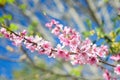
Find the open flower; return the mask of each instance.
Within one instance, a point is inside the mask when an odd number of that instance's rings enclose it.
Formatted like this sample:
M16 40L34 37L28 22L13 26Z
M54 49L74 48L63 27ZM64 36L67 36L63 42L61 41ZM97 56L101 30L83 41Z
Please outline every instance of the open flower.
M120 65L119 64L114 68L114 72L118 75L120 75Z
M109 70L105 70L103 74L104 79L107 80L111 80L111 77L109 72L107 71Z

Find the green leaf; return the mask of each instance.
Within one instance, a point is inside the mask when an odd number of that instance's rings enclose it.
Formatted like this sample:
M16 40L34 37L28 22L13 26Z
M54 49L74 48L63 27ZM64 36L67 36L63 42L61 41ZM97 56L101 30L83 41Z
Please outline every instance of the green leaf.
M0 6L4 6L6 4L6 0L0 0Z
M14 0L7 0L7 2L10 4L12 4L16 1Z
M30 24L35 27L39 24L35 21L34 21Z
M70 72L70 74L77 76L80 76L81 72L83 68L83 66L81 66L73 68Z
M119 35L120 33L120 28L117 28L115 32L116 32L116 35Z
M0 23L4 22L4 18L2 17L0 17Z
M89 28L91 29L92 27L92 23L90 19L87 19L86 22Z
M11 22L9 29L13 31L14 31L18 30L18 26L12 23Z
M98 38L103 38L105 35L101 29L102 28L96 28L96 31Z
M35 29L31 24L28 28L28 33L29 35L33 35Z
M106 3L110 0L104 0L105 4Z
M72 74L76 76L80 76L80 74L79 70L75 69L74 68L71 72Z
M24 11L25 11L27 6L25 5L27 4L22 4L18 6L20 7L19 8L23 10Z
M84 36L85 37L89 37L91 35L89 31L86 31L82 33Z
M12 20L12 17L9 13L8 15L4 15L3 18L5 19Z

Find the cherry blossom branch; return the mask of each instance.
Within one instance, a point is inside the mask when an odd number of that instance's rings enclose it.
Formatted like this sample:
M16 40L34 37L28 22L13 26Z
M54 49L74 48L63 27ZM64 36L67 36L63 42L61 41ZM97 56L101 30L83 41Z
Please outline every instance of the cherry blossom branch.
M5 28L9 31L17 36L22 37L20 35L12 31L7 27L5 26L7 25L1 24L1 26ZM101 62L110 66L115 67L115 65L110 64L102 60L99 60L99 62ZM24 40L28 40L27 41L34 44L35 45L36 45L38 44L34 42L32 41L31 41L24 37ZM76 54L78 54L73 52L68 52L68 53L73 55ZM51 49L51 53L53 52L57 52L57 50ZM33 63L33 61L31 59L30 61ZM29 56L28 54L27 57ZM44 49L44 48L43 47L43 49ZM50 54L50 55L51 55L52 54Z
M37 36L33 37L30 37L26 36L26 31L24 31L18 34L10 30L6 25L2 24L0 25L3 27L0 31L4 36L4 37L9 38L16 46L21 44L23 41L24 43L28 49L32 51L32 52L36 50L37 51L41 54L45 54L51 57L59 57L64 59L68 61L71 61L72 64L81 64L79 65L85 64L89 64L93 65L94 64L98 64L100 62L108 65L114 67L116 73L119 74L120 74L120 65L115 66L115 65L108 63L102 60L101 58L106 56L107 55L109 51L108 52L108 47L104 45L102 45L99 47L98 48L96 44L93 44L91 40L87 38L83 41L82 41L78 32L77 32L73 29L67 27L63 27L63 25L58 22L54 20L52 20L52 21L46 24L46 28L47 26L50 30L52 29L52 30L51 32L57 36L59 38L62 45L58 44L57 47L58 48L53 48L50 43L50 42L44 40ZM35 68L36 66L32 60L30 60L32 63ZM68 51L62 49L66 47L68 47ZM52 28L53 27L54 27L53 30ZM100 56L100 60L99 58Z
M100 60L98 61L104 64L108 65L112 67L117 67L115 65L105 62L107 61Z
M1 24L1 28L2 27L6 29L17 36L21 37L21 36L8 28L5 24ZM24 40L28 40L27 41L36 45L38 44L34 42L29 40L28 39L24 37Z

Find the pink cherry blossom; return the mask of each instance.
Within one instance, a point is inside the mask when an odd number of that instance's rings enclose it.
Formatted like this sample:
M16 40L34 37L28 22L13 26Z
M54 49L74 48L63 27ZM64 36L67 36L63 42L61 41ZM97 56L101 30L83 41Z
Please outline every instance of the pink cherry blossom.
M103 74L104 79L107 80L111 80L111 76L109 72L107 71L109 70L105 70Z
M27 48L32 52L34 52L35 51L37 46L32 44L28 44L27 46L26 44L26 48Z
M22 36L24 37L27 33L27 32L28 31L24 30L20 33L21 35Z
M42 38L38 36L26 36L27 33L26 30L21 31L23 32L17 33L11 33L4 28L1 28L0 32L7 38L8 38L12 41L15 46L21 45L22 43L23 42L27 49L28 49L32 52L36 51L40 53L40 54L44 54L50 57L59 57L64 59L67 60L71 61L71 63L76 64L92 64L90 65L97 64L99 62L97 56L101 57L105 57L108 53L108 47L104 45L103 45L99 47L95 44L93 44L91 40L88 38L87 38L83 41L82 42L81 37L79 33L73 29L69 27L65 26L64 26L57 21L56 20L52 20L48 23L46 23L46 27L48 27L54 35L55 35L59 38L60 42L61 43L57 45L57 48L52 47L51 43L48 41L46 41Z
M51 29L53 25L57 25L58 23L58 21L57 21L53 19L52 19L50 23L46 23L45 26L49 28L50 29Z
M102 45L99 47L98 47L97 51L98 49L97 55L101 57L105 57L108 53L108 47L104 45Z
M41 42L41 45L44 50L43 50L45 54L49 56L51 52L52 46L50 43L51 42L45 41L44 40L42 44Z
M51 23L47 23L44 25L50 29L52 28L53 24Z
M50 23L56 25L59 23L59 22L53 19L52 19Z
M51 49L52 47L51 43L47 41L42 41L44 42L40 45L45 49Z
M74 38L71 40L70 41L70 47L74 47L73 48L77 47L77 46L80 42L78 39Z
M118 75L120 75L120 65L119 64L114 68L114 72Z
M4 35L5 38L10 38L10 33L8 32L9 33L5 32Z
M2 34L6 33L6 29L5 28L1 28L0 31Z
M5 28L1 28L0 33L2 33L3 34L5 38L10 38L10 32L7 32Z
M37 51L38 53L47 55L48 57L52 57L57 58L57 57L67 60L65 61L70 61L73 65L77 64L81 65L86 64L95 65L100 62L98 56L101 57L105 57L108 53L108 46L104 45L98 46L97 45L92 43L92 41L88 38L87 38L84 40L81 39L81 35L76 31L70 27L64 26L57 21L56 20L52 20L48 23L46 23L46 27L48 27L54 35L56 35L60 41L60 44L57 44L56 48L52 47L52 44L48 41L45 40L37 35L35 36L29 36L25 35L27 34L26 30L23 30L23 31L19 33L8 31L7 29L3 28L0 29L0 33L2 33L4 37L10 39L16 47L22 44L23 43L26 47L28 49L32 52ZM117 78L112 78L110 72L109 74L108 70L105 70L104 74L103 75L106 80L114 80ZM118 75L120 75L120 66L119 64L114 68L114 72ZM120 59L120 54L112 56L111 55L111 59L116 60L114 61L119 61Z
M120 61L120 52L119 54L111 56L110 59L117 61Z
M103 57L107 56L105 55L108 54L108 47L103 45L99 47L97 47L97 45L92 43L92 41L88 38L86 38L83 42L81 39L79 33L75 31L76 30L66 26L64 28L62 24L62 26L63 28L60 27L61 23L60 25L58 21L57 25L56 23L55 26L51 26L54 27L51 31L52 31L52 33L56 35L59 38L62 45L66 45L63 47L67 46L65 47L69 47L70 51L75 53L74 56L75 57L71 57L70 55L71 61L72 63L77 64L96 64L98 61L97 56ZM58 55L61 56L61 58L64 58L65 54L65 53L63 50L57 53L62 53L60 54ZM49 24L52 23L53 25L53 22L49 22ZM62 49L57 49L57 51L61 50ZM86 54L83 54L84 53Z
M56 25L56 26L53 30L52 28L52 33L55 35L59 35L59 34L62 29L63 25Z
M95 64L98 62L98 61L97 57L89 57L88 62L89 60L89 64L92 64L90 65Z
M63 58L65 58L66 54L66 52L62 50L58 50L57 52L57 56Z

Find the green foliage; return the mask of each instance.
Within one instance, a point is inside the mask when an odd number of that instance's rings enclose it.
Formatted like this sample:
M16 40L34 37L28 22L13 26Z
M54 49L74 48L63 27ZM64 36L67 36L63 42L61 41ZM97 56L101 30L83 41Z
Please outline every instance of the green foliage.
M90 19L87 19L86 22L90 30L92 27L92 23Z
M112 39L110 40L114 42L117 36L115 32L113 31L112 31L107 35Z
M116 35L119 35L120 33L120 28L117 28L115 32L116 32Z
M3 15L4 20L5 19L12 20L12 16L9 14L7 15Z
M0 0L0 6L4 6L6 4L6 0Z
M37 66L39 66L41 69L34 67L33 66L24 64L24 65L23 69L16 71L15 70L13 74L14 76L14 80L67 80L67 77L63 77L52 74L51 75L48 71L44 71L44 69L48 70L50 67L49 66L50 65L46 65L44 60L40 58L35 58L35 59ZM51 67L53 69L50 69L50 70L54 69L54 67L57 67L53 65L53 67Z
M36 62L37 66L42 67L45 69L47 68L47 67L44 60L40 59L36 59L38 60Z
M0 17L0 23L3 23L4 22L4 18L2 17Z
M84 36L85 37L89 37L90 36L90 32L88 31L84 31L86 32L82 32L82 33Z
M31 25L28 27L28 33L29 35L33 35L34 33L35 28Z
M110 0L102 0L106 3Z
M94 34L97 34L98 38L98 40L102 38L106 40L105 41L104 43L107 43L109 45L110 49L111 50L109 50L111 54L116 54L120 52L120 42L116 42L116 38L120 33L120 28L118 28L114 31L111 31L111 32L107 34L103 32L101 28L97 27L99 28L94 29L96 30L87 31L83 32L84 37L89 37ZM89 21L88 20L88 22L89 22Z
M78 67L74 67L70 72L70 74L74 75L75 76L79 77L83 68L83 66L76 66Z
M16 71L14 72L14 76L15 80L37 80L41 78L39 77L40 75L39 73L40 71L26 65L23 69L24 70Z
M38 25L39 24L35 21L34 20L31 24L32 26L37 27Z
M37 35L41 36L41 34L37 29L38 23L34 21L34 22L31 23L28 28L28 33L29 37L31 35Z
M112 53L113 54L118 54L120 51L120 42L112 42L111 45L112 51L111 49Z
M89 31L84 31L82 34L85 36L83 37L88 37L94 35L95 31L93 30Z
M22 4L18 6L20 7L19 8L23 11L25 11L27 7L26 4Z
M15 31L18 30L18 26L12 23L11 23L9 28L11 31Z
M14 0L7 0L7 2L10 4L12 4L16 1Z
M114 23L119 20L120 20L120 17L118 16L117 16L111 20L114 22Z
M105 34L106 33L102 33L104 32L100 29L102 28L96 28L96 32L99 39L102 38L104 38Z
M12 16L9 14L4 14L4 15L0 17L0 23L6 22L4 21L6 20L12 20Z

